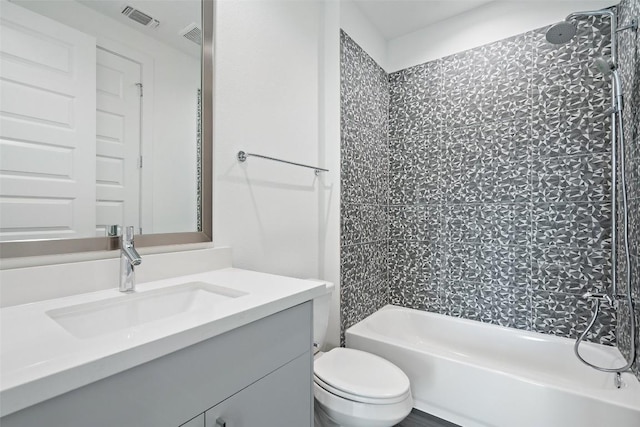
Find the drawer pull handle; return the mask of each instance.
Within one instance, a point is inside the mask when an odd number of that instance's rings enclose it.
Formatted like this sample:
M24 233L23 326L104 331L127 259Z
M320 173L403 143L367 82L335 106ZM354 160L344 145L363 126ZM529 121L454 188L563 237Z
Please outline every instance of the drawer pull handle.
M226 427L226 422L221 418L217 418L215 423L215 427Z

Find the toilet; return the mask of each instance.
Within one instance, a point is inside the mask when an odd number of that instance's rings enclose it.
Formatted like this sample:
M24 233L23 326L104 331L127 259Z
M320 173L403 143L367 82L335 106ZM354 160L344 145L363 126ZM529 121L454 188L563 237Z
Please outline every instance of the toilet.
M405 418L411 411L413 403L408 377L394 364L376 355L358 350L346 348L335 348L325 353L318 351L324 344L328 322L330 301L335 285L324 282L327 288L327 293L313 300L314 346L316 350L314 357L314 415L316 427L391 427Z

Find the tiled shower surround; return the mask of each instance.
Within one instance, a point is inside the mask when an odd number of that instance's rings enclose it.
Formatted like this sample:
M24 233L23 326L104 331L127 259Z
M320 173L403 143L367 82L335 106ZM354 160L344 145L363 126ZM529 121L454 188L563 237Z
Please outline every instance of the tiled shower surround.
M609 54L608 22L595 19L581 22L578 36L568 45L552 46L545 39L543 28L403 70L382 77L385 72L343 32L342 36L342 322L343 330L388 303L517 328L576 338L592 317L592 306L580 296L587 291L601 292L611 286L611 197L609 118L599 116L610 104L610 83L595 70L593 59ZM640 186L640 150L638 140L640 93L638 43L637 35L629 32L628 40L621 40L620 58L627 96L626 114L632 220L632 246L636 299L640 301L638 283ZM588 340L613 345L616 311L605 306ZM621 3L621 24L638 15L638 0ZM619 320L620 345L629 344L624 319ZM388 102L388 117L382 113Z
M624 115L625 127L624 131L626 144L627 170L629 205L630 214L629 219L631 266L631 279L632 293L635 304L636 331L640 331L640 32L622 31L620 35L620 56L619 65L625 97L625 108ZM628 324L629 311L623 304L618 311L618 346L627 358L630 351L630 344ZM631 21L632 17L640 21L640 0L623 0L619 5L620 14L619 21L623 25ZM622 256L624 252L621 237L618 246L618 252L621 258L618 264L619 268L619 287L621 291L626 291L626 264ZM640 380L640 335L636 335L636 362L632 369ZM619 229L622 233L622 204L618 203Z
M341 243L341 312L342 330L367 316L389 302L389 286L387 270L388 252L388 224L387 213L389 182L388 165L389 161L388 138L389 88L388 75L354 41L342 32L341 39L341 219L342 226Z

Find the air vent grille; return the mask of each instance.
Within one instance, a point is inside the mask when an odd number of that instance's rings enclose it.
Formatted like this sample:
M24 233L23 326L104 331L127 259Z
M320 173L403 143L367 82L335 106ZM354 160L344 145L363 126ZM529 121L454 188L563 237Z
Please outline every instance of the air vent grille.
M202 32L200 28L194 22L180 31L179 34L188 40L197 44L201 46L202 40Z
M159 21L155 19L143 12L130 6L124 6L126 7L122 10L122 14L140 24L148 27L155 28L159 25Z

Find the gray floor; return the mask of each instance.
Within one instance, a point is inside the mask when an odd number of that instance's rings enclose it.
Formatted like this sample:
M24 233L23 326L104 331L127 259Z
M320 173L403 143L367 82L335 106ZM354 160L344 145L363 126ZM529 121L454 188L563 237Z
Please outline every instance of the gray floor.
M447 421L426 413L413 409L409 416L403 421L396 425L396 427L461 427L456 424Z

